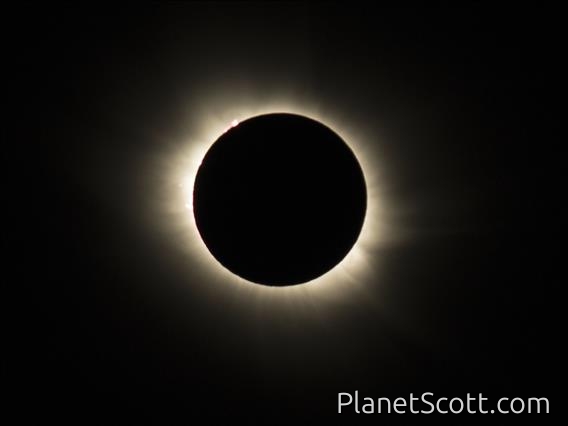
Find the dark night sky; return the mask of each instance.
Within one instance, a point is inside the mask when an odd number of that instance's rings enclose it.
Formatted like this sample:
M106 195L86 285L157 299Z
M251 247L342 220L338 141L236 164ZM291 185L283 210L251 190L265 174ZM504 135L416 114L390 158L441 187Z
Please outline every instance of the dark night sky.
M115 412L132 415L180 417L186 423L201 415L266 416L292 420L334 417L338 392L359 391L372 396L400 396L427 391L453 396L477 392L497 396L553 396L552 380L554 343L548 341L547 285L536 240L536 181L529 137L541 114L534 101L543 82L537 71L541 14L531 10L455 9L374 9L373 5L233 4L168 4L140 7L36 7L29 4L18 12L13 40L20 69L14 83L20 96L14 104L27 166L33 177L26 191L33 204L25 218L27 256L17 280L26 300L15 326L19 349L14 392L24 413L45 418L68 416L114 418ZM392 226L407 231L406 237L371 254L379 264L364 284L369 299L348 298L313 313L254 311L249 302L209 290L206 275L191 272L198 261L179 249L179 237L162 233L166 219L155 212L163 197L157 184L164 169L153 168L155 157L167 158L168 135L180 135L207 114L207 108L222 109L223 98L259 104L272 95L312 99L355 127L363 122L366 148L379 157ZM392 415L387 417L367 416L370 422L408 422L408 417ZM480 422L479 418L461 415L458 422ZM516 417L497 416L501 424Z

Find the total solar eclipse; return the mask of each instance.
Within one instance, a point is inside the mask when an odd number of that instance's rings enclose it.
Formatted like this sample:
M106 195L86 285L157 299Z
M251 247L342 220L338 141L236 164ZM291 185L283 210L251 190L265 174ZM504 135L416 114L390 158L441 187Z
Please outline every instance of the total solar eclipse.
M252 117L232 127L218 138L206 153L196 175L193 193L193 210L198 231L209 251L223 266L241 278L259 284L274 286L289 286L308 282L333 269L349 252L359 237L366 213L367 193L363 172L354 154L342 138L322 123L300 115L284 113L275 113Z

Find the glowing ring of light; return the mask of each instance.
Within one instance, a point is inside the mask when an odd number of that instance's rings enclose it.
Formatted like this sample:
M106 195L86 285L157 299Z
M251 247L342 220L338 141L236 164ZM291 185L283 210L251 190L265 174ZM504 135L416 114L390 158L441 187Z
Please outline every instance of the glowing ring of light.
M180 246L194 261L193 273L198 273L212 285L217 286L214 290L221 292L220 286L225 283L225 291L235 290L240 295L246 294L250 297L264 301L270 300L274 303L288 302L313 305L314 300L333 299L365 290L365 284L376 271L373 253L380 248L385 238L385 230L383 225L384 205L380 201L382 192L377 171L376 147L366 146L358 136L356 131L350 130L346 124L341 125L329 115L305 105L294 105L288 101L267 103L255 108L236 105L215 116L204 113L209 117L202 121L201 128L193 130L194 136L185 142L177 143L182 149L170 154L165 160L167 163L166 192L174 191L175 195L163 204L169 217L167 222L175 224L176 234L181 233ZM200 237L194 218L192 207L194 180L201 162L210 147L220 135L247 118L259 115L278 112L298 114L317 120L330 128L344 140L354 153L361 166L367 185L367 212L359 238L348 254L339 264L322 276L301 285L281 287L262 286L245 280L229 271L213 257Z

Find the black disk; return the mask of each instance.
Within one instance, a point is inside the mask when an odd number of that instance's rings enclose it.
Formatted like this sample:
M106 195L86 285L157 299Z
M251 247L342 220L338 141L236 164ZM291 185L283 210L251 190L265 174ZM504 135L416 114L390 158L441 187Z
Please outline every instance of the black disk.
M319 277L334 267L347 255L359 236L366 211L366 186L361 168L352 151L338 135L321 123L299 115L278 113L257 116L242 122L219 137L206 154L196 176L193 199L194 213L199 233L212 255L224 266L238 276L256 283L274 286L285 286L303 283Z

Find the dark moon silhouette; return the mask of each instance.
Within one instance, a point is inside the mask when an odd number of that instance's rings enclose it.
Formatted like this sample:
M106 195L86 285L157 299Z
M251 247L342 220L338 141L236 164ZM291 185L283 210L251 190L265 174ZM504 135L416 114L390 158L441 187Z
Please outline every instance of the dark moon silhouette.
M285 286L303 283L314 279L329 271L347 255L359 236L366 212L366 187L362 170L352 151L338 135L321 123L300 115L277 113L257 116L242 122L219 137L206 154L196 176L193 199L194 213L199 233L212 255L224 266L238 276L255 283L274 286Z

